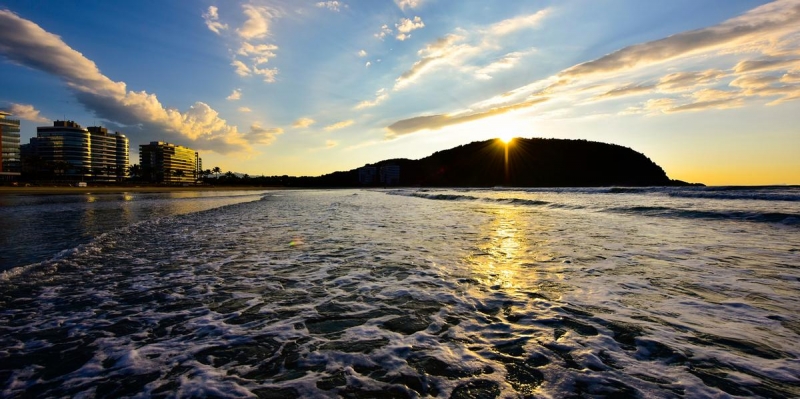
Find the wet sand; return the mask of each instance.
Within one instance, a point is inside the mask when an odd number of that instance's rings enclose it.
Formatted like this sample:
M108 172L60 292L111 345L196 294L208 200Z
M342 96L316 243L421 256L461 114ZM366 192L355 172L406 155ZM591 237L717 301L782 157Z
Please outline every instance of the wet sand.
M242 186L190 186L186 187L180 186L115 186L81 187L43 186L31 187L12 187L8 186L0 187L0 195L50 195L83 194L122 193L128 192L151 193L181 192L188 191L218 191L277 190L284 189L284 187L264 187Z

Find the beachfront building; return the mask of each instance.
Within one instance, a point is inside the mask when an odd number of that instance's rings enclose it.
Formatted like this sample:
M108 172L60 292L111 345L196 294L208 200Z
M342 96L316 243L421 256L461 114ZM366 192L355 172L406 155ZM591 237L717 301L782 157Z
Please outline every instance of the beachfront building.
M92 180L102 182L120 181L126 176L128 161L128 139L120 133L109 134L106 128L97 126L85 128L73 121L63 121L57 120L50 126L37 127L37 136L31 139L28 145L23 146L23 153L27 166L27 170L34 178L47 176L74 181Z
M91 178L91 139L89 131L73 121L67 121L55 120L52 126L43 126L37 127L37 136L32 138L25 152L26 163L30 165L36 175L47 176L72 180L87 180Z
M194 183L197 181L202 162L197 152L189 148L165 142L155 141L148 144L139 145L140 161L140 166L142 170L143 177L148 180L156 183L183 184Z
M98 126L93 126L86 129L90 132L91 144L91 168L94 181L103 181L107 182L120 181L125 178L129 158L128 151L128 141L127 137L120 133L109 134L107 128Z
M8 118L12 115L7 112L0 111L0 180L16 180L20 175L21 169L20 146L20 120Z
M380 167L380 183L386 186L398 185L400 181L400 165L385 165Z
M370 185L375 183L377 179L378 169L374 166L365 166L358 169L358 180L359 184L364 185Z

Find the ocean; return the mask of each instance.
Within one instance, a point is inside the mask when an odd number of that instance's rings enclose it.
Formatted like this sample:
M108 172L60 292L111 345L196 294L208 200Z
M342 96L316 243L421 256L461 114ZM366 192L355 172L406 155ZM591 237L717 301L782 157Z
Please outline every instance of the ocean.
M800 187L686 187L682 188L293 190L258 192L0 197L0 397L183 397L509 398L520 397L564 398L800 397Z

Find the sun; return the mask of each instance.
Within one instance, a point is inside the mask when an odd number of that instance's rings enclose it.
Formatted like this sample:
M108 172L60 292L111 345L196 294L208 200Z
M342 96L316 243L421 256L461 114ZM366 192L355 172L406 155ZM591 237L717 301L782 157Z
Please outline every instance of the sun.
M499 137L500 140L507 144L511 142L513 139L512 133L502 133Z

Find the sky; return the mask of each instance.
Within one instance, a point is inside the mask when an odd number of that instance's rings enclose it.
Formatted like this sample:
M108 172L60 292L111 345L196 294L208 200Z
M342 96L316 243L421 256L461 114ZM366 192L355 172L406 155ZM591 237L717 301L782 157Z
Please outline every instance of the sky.
M102 125L130 137L132 164L138 160L138 146L158 139L199 150L205 167L254 175L319 175L392 158L418 159L447 148L501 136L582 139L619 144L648 155L674 179L717 185L800 184L800 0L675 0L664 2L633 0L492 0L349 0L327 1L282 0L114 1L0 1L0 107L21 120L22 143L36 135L36 127L51 125L53 120L73 120L84 126Z

